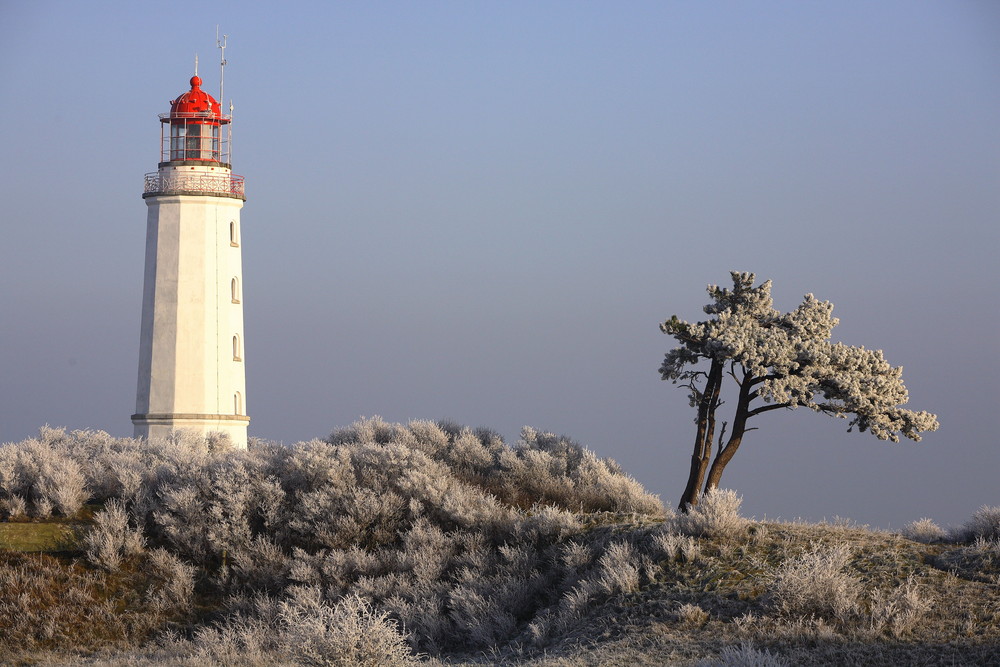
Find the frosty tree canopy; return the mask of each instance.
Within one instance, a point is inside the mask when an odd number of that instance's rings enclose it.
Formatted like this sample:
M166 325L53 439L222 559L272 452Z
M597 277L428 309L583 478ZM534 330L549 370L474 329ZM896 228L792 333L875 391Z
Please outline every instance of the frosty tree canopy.
M660 368L662 378L690 389L691 406L698 408L696 438L689 481L679 506L697 505L699 491L708 471L705 490L717 487L724 469L740 445L749 419L767 411L804 407L841 418L850 418L849 430L869 431L879 439L899 442L900 435L918 441L922 432L938 429L936 415L901 408L909 399L901 378L902 368L889 365L881 351L830 342L831 332L838 322L832 315L833 305L807 294L797 309L783 314L773 308L770 280L754 287L755 274L732 272L733 288L707 287L713 302L703 308L711 319L691 324L674 316L660 325L662 331L678 340L679 345L667 353ZM723 423L719 439L720 450L708 469L716 423L716 409L721 405L720 394L726 374L734 380L739 392L729 438L722 447L727 423Z

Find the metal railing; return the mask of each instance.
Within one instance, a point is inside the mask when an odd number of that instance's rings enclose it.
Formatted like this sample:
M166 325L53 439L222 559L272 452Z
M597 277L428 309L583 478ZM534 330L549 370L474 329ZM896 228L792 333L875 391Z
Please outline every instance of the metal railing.
M244 177L237 175L228 175L197 173L180 173L162 174L158 172L154 172L145 174L144 195L165 194L204 194L245 199Z
M179 119L213 120L217 121L221 124L226 124L232 122L232 115L216 114L208 110L199 112L169 112L158 114L161 123L168 123L172 120Z

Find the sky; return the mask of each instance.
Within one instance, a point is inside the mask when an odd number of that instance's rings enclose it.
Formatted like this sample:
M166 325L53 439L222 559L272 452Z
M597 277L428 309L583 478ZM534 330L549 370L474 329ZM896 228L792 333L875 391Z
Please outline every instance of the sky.
M234 102L233 167L248 183L241 217L249 435L289 443L325 436L365 415L395 421L442 419L492 428L513 444L524 424L568 436L621 466L672 507L683 490L695 433L685 391L660 380L657 370L672 342L657 326L672 315L701 320L707 284L728 282L731 269L773 280L776 307L788 311L808 292L835 304L834 341L880 349L903 370L912 409L935 412L942 427L919 442L888 443L846 429L845 422L801 410L760 416L721 481L742 493L747 517L816 520L841 517L891 530L922 517L957 526L982 505L1000 505L995 417L1000 404L1000 299L995 288L1000 216L1000 5L989 0L788 2L291 2L280 5L218 2L69 2L0 1L0 99L9 118L0 133L6 157L0 169L0 442L21 441L45 424L131 436L135 400L146 210L141 196L143 174L157 169L160 114L187 88L196 53L207 91L218 91L217 24L227 36L225 95Z

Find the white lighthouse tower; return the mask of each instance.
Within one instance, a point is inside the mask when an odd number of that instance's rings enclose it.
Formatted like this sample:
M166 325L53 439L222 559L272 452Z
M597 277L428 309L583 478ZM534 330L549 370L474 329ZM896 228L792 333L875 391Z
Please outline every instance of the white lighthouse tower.
M131 416L135 437L164 438L175 430L189 430L199 434L226 432L236 447L246 448L249 418L246 414L240 212L245 200L243 177L232 174L230 160L230 116L223 114L219 102L201 88L202 80L196 73L190 80L191 89L172 101L170 112L161 115L161 156L157 171L145 175L144 197L148 211L136 413Z

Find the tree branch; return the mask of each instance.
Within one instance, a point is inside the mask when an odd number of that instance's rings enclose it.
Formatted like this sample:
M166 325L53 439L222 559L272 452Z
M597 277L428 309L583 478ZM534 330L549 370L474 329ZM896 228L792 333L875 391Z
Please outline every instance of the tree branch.
M782 376L775 374L769 374L767 375L759 376L750 380L751 386L755 386L769 380L773 380L782 378Z
M728 423L724 421L721 428L718 439L718 447L721 449L723 445L723 442Z
M747 414L747 418L751 417L770 411L785 408L790 408L797 404L793 402L785 402L787 403L771 404L765 405L750 411Z

